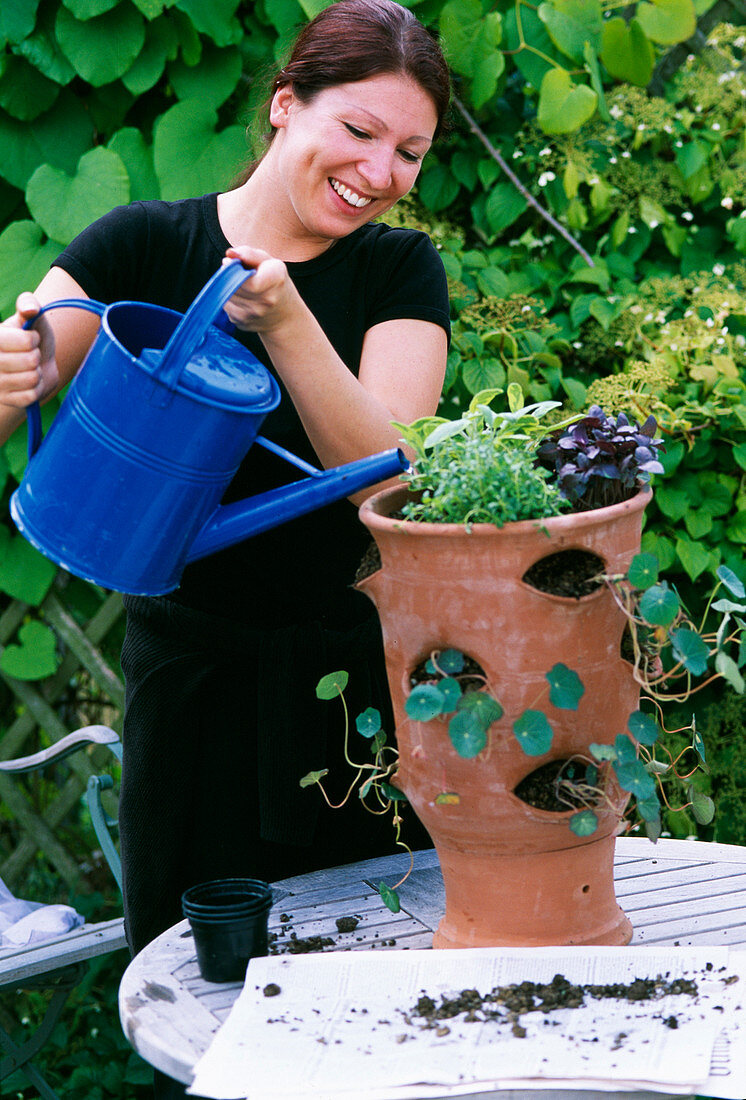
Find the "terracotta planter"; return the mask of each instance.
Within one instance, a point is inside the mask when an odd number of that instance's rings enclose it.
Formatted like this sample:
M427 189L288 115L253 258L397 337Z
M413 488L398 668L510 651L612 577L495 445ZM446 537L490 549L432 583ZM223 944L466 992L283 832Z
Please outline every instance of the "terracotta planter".
M434 947L564 944L624 944L631 938L631 925L615 899L613 879L614 842L627 795L613 789L614 809L599 810L599 828L591 837L575 837L567 824L573 811L555 813L531 807L514 794L517 784L541 765L588 752L589 742L610 742L627 728L628 715L638 707L639 689L620 651L625 620L605 586L578 600L541 593L522 580L528 568L545 556L569 549L587 550L601 558L607 572L623 572L639 549L642 514L651 494L647 490L619 505L580 514L509 524L503 528L408 522L392 518L406 500L406 488L392 488L370 497L359 514L379 546L383 567L357 585L374 601L381 617L400 757L397 785L404 790L437 849L446 886L446 913L434 937ZM478 661L505 713L491 728L488 748L474 759L464 759L455 752L442 718L423 723L408 719L404 709L413 670L434 650L455 648ZM512 732L513 723L526 708L543 710L555 731L551 750L543 756L527 757ZM578 673L586 689L576 712L551 707L545 674L559 661ZM459 793L458 804L439 804L435 798L445 790Z

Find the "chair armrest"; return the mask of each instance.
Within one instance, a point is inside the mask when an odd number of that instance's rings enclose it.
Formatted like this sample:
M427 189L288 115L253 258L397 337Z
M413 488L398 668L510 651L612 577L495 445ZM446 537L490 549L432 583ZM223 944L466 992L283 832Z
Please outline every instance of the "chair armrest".
M0 771L18 774L29 772L60 760L88 744L107 745L120 762L122 758L122 749L119 737L114 730L102 725L90 725L68 734L48 748L28 756L0 762Z

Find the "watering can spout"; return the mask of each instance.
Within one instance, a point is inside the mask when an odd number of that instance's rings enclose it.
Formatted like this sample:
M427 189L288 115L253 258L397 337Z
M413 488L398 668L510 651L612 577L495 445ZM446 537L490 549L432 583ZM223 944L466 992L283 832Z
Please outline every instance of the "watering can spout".
M186 561L190 563L279 525L342 499L400 473L408 467L408 462L401 449L392 449L325 471L315 471L312 476L231 504L219 506L192 543Z

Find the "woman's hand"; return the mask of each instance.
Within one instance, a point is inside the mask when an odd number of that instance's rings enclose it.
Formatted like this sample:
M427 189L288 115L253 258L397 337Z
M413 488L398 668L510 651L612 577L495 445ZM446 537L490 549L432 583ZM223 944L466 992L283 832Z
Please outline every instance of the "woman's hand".
M59 373L55 356L55 340L53 330L44 316L30 329L24 331L23 324L37 316L41 307L36 297L32 293L24 292L17 298L15 314L0 325L0 404L19 409L24 408L53 392L59 383Z
M262 250L247 246L229 247L224 264L233 259L239 259L247 269L255 269L253 273L230 299L224 308L231 321L240 329L260 333L269 333L280 328L292 318L293 314L302 304L302 300L288 274L285 263L272 257Z

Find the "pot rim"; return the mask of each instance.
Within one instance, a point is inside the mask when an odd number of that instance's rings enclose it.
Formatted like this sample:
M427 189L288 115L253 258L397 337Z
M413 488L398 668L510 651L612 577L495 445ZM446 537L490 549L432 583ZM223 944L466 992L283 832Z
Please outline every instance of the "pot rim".
M620 503L586 511L542 518L509 522L500 528L491 523L476 523L467 528L464 523L441 523L416 521L392 517L389 513L402 505L411 492L405 485L387 487L367 498L359 508L359 518L371 531L402 531L409 535L446 535L465 534L472 538L517 537L524 536L532 531L545 529L559 533L567 529L578 530L614 520L626 514L644 510L652 498L652 488L648 485L641 486L633 496Z

